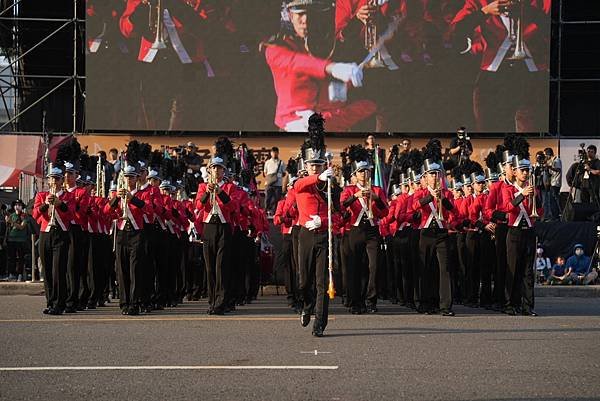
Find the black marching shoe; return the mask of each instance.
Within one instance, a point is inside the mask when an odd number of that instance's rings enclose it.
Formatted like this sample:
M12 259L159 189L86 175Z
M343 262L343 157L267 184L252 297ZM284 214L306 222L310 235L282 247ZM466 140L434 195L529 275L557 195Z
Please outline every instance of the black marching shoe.
M50 307L46 307L48 308L43 309L42 313L45 314L49 314L51 308Z
M76 307L68 306L70 307L66 307L64 311L66 313L76 313L78 309L74 308Z
M48 314L51 315L60 315L64 312L61 309L57 308L49 308Z
M504 309L503 312L504 313L511 316L516 316L517 314L515 308L509 306Z
M373 314L377 313L378 310L375 304L369 304L366 309L368 314Z
M312 335L316 337L323 337L324 333L324 331L321 325L314 325L312 331Z
M140 314L138 305L129 307L128 312L127 314L131 316L135 316Z
M442 310L441 313L442 311L442 316L451 317L455 316L455 313L451 310Z
M302 327L307 327L310 322L310 313L306 311L302 311L300 318L301 323Z
M531 309L532 310L527 310L523 309L521 313L522 315L526 316L530 316L535 317L539 315L535 312L535 311Z

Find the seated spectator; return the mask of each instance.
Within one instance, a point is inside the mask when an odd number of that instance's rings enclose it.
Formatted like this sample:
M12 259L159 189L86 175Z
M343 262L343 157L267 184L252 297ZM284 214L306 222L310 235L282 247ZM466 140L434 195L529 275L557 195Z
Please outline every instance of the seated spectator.
M597 271L594 269L590 269L591 258L584 253L584 247L581 243L574 246L574 255L568 258L566 264L567 269L571 268L572 270L571 276L574 283L577 284L588 284L596 279L598 275Z
M551 285L558 284L570 284L572 281L572 268L566 268L565 261L565 257L559 256L553 266L549 276L546 283Z
M538 244L536 252L535 265L537 282L542 283L546 282L550 274L552 267L551 262L549 258L544 256L544 250L541 244Z

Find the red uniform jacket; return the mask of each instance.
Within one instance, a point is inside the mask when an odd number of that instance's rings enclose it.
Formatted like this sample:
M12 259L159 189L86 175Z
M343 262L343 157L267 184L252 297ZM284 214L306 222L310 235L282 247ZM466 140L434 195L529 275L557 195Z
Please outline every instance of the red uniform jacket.
M76 224L81 227L82 231L87 231L87 222L88 210L90 201L90 197L85 188L75 187L74 188L65 190L72 194L74 199L74 210L73 217L70 224Z
M504 207L504 201L502 195L504 186L508 185L512 186L512 184L508 184L506 181L502 180L492 184L487 198L485 209L485 213L487 221L492 221L496 223L506 223L506 215L503 211Z
M452 29L459 38L473 36L473 32L476 27L480 27L482 38L485 44L480 69L496 72L506 54L503 58L501 48L505 47L508 31L502 16L487 16L480 12L482 8L492 2L492 0L466 0L464 6L456 15L452 23ZM549 29L550 25L549 10L542 0L526 0L524 20L528 22L524 28L524 42L526 47L533 59L532 65L540 71L547 70L548 64Z
M160 216L162 216L164 207L163 198L158 187L155 187L149 184L145 184L139 189L138 193L138 197L144 201L151 205L151 209L147 209L147 214L144 214L144 223L149 224L153 224L158 221L159 225L164 228L164 222L162 222Z
M360 224L360 220L366 212L366 210L359 199L354 197L354 194L359 191L359 187L356 185L350 185L345 187L341 195L340 201L343 207L351 213L350 224L355 225ZM371 200L371 207L373 214L373 220L372 224L375 225L379 224L380 220L388 214L388 208L384 191L379 186L372 186L373 192L379 197L379 201ZM365 207L368 208L367 202L365 199Z
M299 215L296 200L296 191L294 187L288 189L287 194L285 199L285 203L282 211L284 214L292 219L292 225L299 225Z
M325 231L328 226L328 209L326 193L318 189L317 185L326 191L326 183L318 180L318 175L312 175L307 177L301 178L296 181L294 186L296 193L296 199L298 207L299 217L299 225L304 226L308 221L312 220L311 215L318 215L321 220L321 227L316 231Z
M57 226L61 228L63 231L67 231L69 228L74 215L75 203L73 194L62 190L55 195L63 202L63 207L55 207L55 215ZM49 192L40 192L36 194L32 215L40 226L40 231L45 232L50 232L50 227L48 224L50 220L50 207L44 202Z
M535 222L534 219L529 217L532 211L532 203L529 196L526 197L520 194L520 188L516 185L505 185L502 189L502 196L504 200L504 210L507 214L509 226L519 226L523 219L524 223L527 227L532 228ZM536 190L535 195L537 199L536 206L541 205L541 203L538 191ZM540 217L543 216L543 207L536 207L538 213Z
M225 182L221 185L222 193L223 194L215 196L216 201L220 209L226 224L233 224L232 215L233 211L236 210L237 206L233 195L236 187L233 183ZM205 223L208 217L209 219L212 207L209 200L210 196L209 192L207 190L207 183L200 183L198 187L197 194L195 202L196 208L202 212L200 218Z
M412 196L407 193L402 193L397 197L396 202L394 213L394 217L396 225L396 231L400 231L404 229L408 226L409 227L413 224L412 219L412 213L408 213L408 206L411 201L412 203Z
M134 230L138 230L142 229L144 225L144 214L151 210L151 206L136 196L137 190L131 191L133 198L127 202L127 216ZM117 219L117 228L120 230L124 230L127 220L119 218L123 215L123 199L116 197L106 204L104 211L105 213L110 214Z
M432 216L432 211L436 206L433 197L426 188L417 192L415 192L413 200L413 209L421 211L421 221L419 227L422 228L436 227L434 216ZM444 189L442 190L443 198L442 215L445 219L440 222L442 228L449 228L449 222L451 219L455 208L452 200L453 196L448 190Z
M292 228L292 218L283 214L284 204L285 206L285 200L283 199L277 203L276 213L275 211L273 222L274 224L280 226L282 234L291 234Z
M370 100L361 100L348 104L340 102L330 102L328 93L329 81L325 69L330 60L320 59L309 54L305 48L304 43L289 37L279 43L266 45L265 56L273 76L277 100L275 123L279 128L284 129L287 123L301 119L295 112L306 110L321 111L328 122L328 131L346 131L352 126L375 112L377 106ZM343 113L340 108L346 109Z
M488 195L483 193L476 196L470 204L468 211L469 213L469 219L473 227L479 230L483 230L484 228L489 222L485 214L485 206L487 201Z

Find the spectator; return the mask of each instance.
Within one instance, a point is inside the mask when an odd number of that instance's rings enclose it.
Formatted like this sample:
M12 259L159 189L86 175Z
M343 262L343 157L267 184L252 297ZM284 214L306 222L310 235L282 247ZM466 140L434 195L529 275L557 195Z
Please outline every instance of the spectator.
M588 284L597 278L597 272L590 269L591 258L585 254L583 245L578 243L574 247L574 255L568 258L566 264L566 269L572 269L571 276L575 284Z
M187 152L184 158L185 163L187 169L191 170L192 173L199 173L202 166L202 158L197 153L197 148L195 144L189 141L186 146Z
M560 215L560 207L559 205L560 191L562 180L562 163L559 157L555 156L552 148L546 148L544 151L546 162L544 166L542 195L544 212L544 219L547 221L554 221L559 219Z
M559 256L556 261L552 268L552 270L547 280L547 284L553 285L556 284L570 284L572 280L572 268L566 268L565 261L565 257Z
M589 145L586 150L585 154L580 154L580 161L573 163L566 174L567 183L571 186L577 189L575 197L575 202L588 203L593 203L600 207L600 159L597 158L597 149L595 145Z
M538 245L536 251L535 265L537 281L538 283L542 283L546 281L551 271L552 267L551 262L549 258L544 256L544 250L540 243Z
M266 199L266 210L269 215L273 215L277 204L282 195L282 179L286 169L285 163L279 159L279 151L278 147L272 147L270 154L271 157L264 164L263 176L265 177Z
M13 203L14 212L8 217L8 228L7 245L9 281L25 281L25 255L27 250L28 236L28 227L24 210L24 204L20 199Z

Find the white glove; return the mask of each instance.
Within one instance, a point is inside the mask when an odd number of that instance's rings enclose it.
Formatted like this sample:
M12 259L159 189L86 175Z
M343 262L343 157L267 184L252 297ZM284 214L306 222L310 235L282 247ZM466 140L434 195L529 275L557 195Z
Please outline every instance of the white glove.
M377 4L378 6L382 6L386 4L386 2L387 4L389 0L377 0Z
M352 82L352 85L357 88L362 86L363 72L356 63L334 63L331 69L331 75L335 78L347 83L348 82Z
M331 167L329 167L318 176L318 179L321 181L327 181L328 178L333 176L333 168Z
M307 221L304 226L311 231L319 228L320 226L321 228L321 220L320 216L316 215L312 215L310 216L312 220Z
M300 117L298 120L294 120L287 123L284 128L286 132L308 132L308 121L310 117L315 112L311 110L303 110L301 111L296 111L295 114Z

